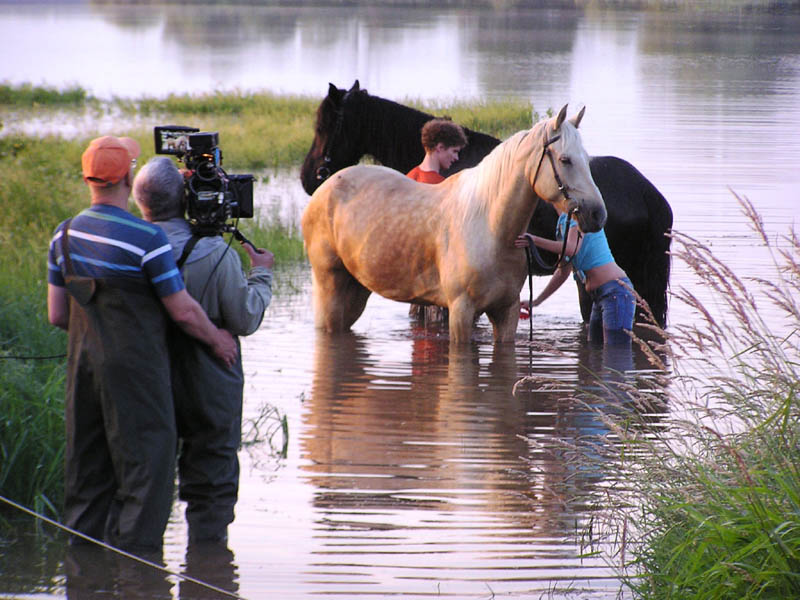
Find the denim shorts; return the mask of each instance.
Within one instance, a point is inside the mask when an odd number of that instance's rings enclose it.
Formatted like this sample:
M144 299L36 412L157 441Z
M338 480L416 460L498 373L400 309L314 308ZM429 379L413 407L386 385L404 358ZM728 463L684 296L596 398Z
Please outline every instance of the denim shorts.
M626 277L607 282L589 293L593 301L589 325L589 340L608 343L630 343L630 338L624 330L632 330L633 326L636 303L631 281Z

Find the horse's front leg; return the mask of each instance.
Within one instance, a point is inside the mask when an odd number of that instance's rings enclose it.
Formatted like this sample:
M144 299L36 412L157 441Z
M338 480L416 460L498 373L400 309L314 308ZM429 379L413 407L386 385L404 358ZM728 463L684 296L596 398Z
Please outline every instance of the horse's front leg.
M449 325L450 343L464 344L470 341L475 315L475 311L474 304L465 294L454 301L450 302L448 307L449 313L448 321Z
M509 342L514 341L519 318L520 303L518 297L511 305L492 309L486 311L488 317L493 327L494 342Z

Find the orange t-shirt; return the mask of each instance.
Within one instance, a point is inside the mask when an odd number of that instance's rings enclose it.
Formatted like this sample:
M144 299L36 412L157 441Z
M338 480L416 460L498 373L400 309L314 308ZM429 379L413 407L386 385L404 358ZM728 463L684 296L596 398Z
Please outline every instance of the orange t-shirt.
M419 182L431 184L439 183L445 179L440 173L433 171L426 171L417 166L407 173L407 176Z

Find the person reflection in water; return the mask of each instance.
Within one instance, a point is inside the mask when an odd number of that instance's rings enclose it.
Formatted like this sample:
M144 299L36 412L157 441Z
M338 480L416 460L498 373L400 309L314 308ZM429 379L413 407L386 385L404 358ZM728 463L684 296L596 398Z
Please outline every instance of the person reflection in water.
M625 272L617 265L610 251L604 230L592 233L582 233L574 219L567 224L567 214L559 211L556 241L526 233L518 236L513 245L518 248L533 246L558 254L562 250L564 234L567 236L564 257L547 285L532 303L521 301L522 311L529 311L549 298L567 279L571 270L575 279L584 286L592 301L592 306L589 324L589 341L612 345L631 345L631 338L628 332L632 331L636 304L632 283Z
M68 546L64 561L64 570L66 577L66 597L70 600L92 600L103 597L120 598L127 600L173 600L172 590L173 584L166 573L147 564L139 562L96 545L83 544ZM164 566L163 556L159 552L147 556L148 561Z

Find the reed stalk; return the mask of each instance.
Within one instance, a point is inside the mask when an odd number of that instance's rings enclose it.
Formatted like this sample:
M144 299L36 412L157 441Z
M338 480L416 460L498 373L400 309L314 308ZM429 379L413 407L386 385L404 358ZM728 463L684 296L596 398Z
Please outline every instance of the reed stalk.
M611 484L603 501L611 504L594 523L592 546L606 544L607 556L636 597L647 599L740 599L800 597L800 283L800 240L794 230L778 239L768 235L757 212L746 198L736 196L763 250L776 266L770 276L741 278L700 241L675 232L672 253L692 271L694 282L673 292L673 310L682 303L694 316L661 332L667 342L650 351L659 373L668 373L667 414L656 422L647 406L653 399L638 386L625 385L624 394L629 410L615 416L596 410L609 429L608 435L587 443L593 450L582 458L591 461L601 459ZM592 409L592 396L585 394L577 399Z

